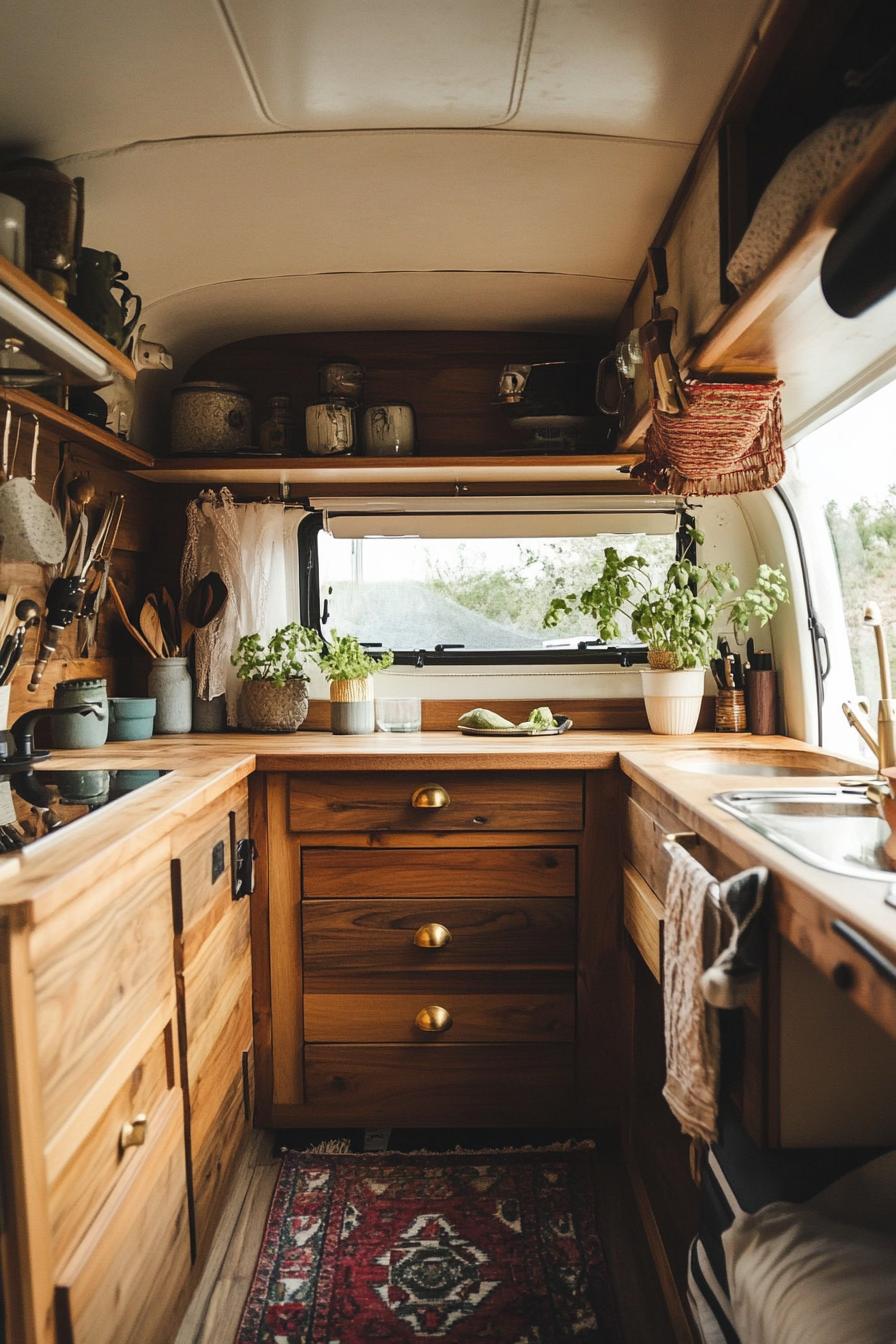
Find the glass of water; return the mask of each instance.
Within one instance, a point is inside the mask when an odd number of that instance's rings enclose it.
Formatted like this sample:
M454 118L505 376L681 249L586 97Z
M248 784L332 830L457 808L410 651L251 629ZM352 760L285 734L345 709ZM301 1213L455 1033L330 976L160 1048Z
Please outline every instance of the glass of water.
M421 700L417 698L392 698L384 699L376 698L376 723L379 730L385 732L402 733L417 732L421 730Z

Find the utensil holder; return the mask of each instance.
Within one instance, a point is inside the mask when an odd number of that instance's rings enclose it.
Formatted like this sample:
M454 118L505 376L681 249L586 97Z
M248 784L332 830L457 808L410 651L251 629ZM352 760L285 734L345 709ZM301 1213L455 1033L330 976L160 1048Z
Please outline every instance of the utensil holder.
M748 671L746 675L746 691L750 731L755 735L774 735L777 730L777 673L772 669Z
M745 701L745 691L736 689L719 689L717 693L715 712L715 728L717 732L731 732L738 733L747 731L747 713Z

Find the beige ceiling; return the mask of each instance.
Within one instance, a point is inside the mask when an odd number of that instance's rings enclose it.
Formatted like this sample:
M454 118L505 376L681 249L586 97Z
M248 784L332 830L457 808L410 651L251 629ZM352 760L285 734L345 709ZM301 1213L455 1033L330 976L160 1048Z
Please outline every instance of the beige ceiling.
M149 335L172 346L180 369L204 348L263 331L356 328L589 328L614 318L706 124L765 5L762 0L380 0L31 0L4 13L0 69L0 123L6 144L60 160L64 169L87 179L87 244L118 251L145 303Z

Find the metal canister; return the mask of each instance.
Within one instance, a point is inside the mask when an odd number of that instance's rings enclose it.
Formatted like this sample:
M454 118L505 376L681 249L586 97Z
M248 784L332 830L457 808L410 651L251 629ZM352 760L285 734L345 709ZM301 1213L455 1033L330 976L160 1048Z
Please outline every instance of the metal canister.
M238 386L214 381L197 381L183 384L172 392L172 453L195 455L228 455L249 447L251 439L251 402L247 389Z

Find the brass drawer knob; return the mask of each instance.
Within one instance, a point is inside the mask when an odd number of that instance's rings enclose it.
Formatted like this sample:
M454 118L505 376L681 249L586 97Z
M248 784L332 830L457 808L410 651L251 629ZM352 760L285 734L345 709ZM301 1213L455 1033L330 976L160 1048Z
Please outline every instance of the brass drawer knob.
M433 1033L442 1033L448 1031L452 1025L452 1017L446 1009L437 1005L429 1005L418 1012L415 1019L415 1025L422 1031Z
M145 1143L147 1127L147 1118L145 1114L136 1115L132 1122L125 1122L122 1126L120 1137L120 1147L121 1151L133 1146L141 1146Z
M416 789L412 795L411 803L414 808L443 808L449 806L451 801L448 791L438 784L429 784Z
M436 950L445 946L453 940L450 932L444 925L437 923L431 923L421 926L415 933L413 942L416 946L425 949Z

